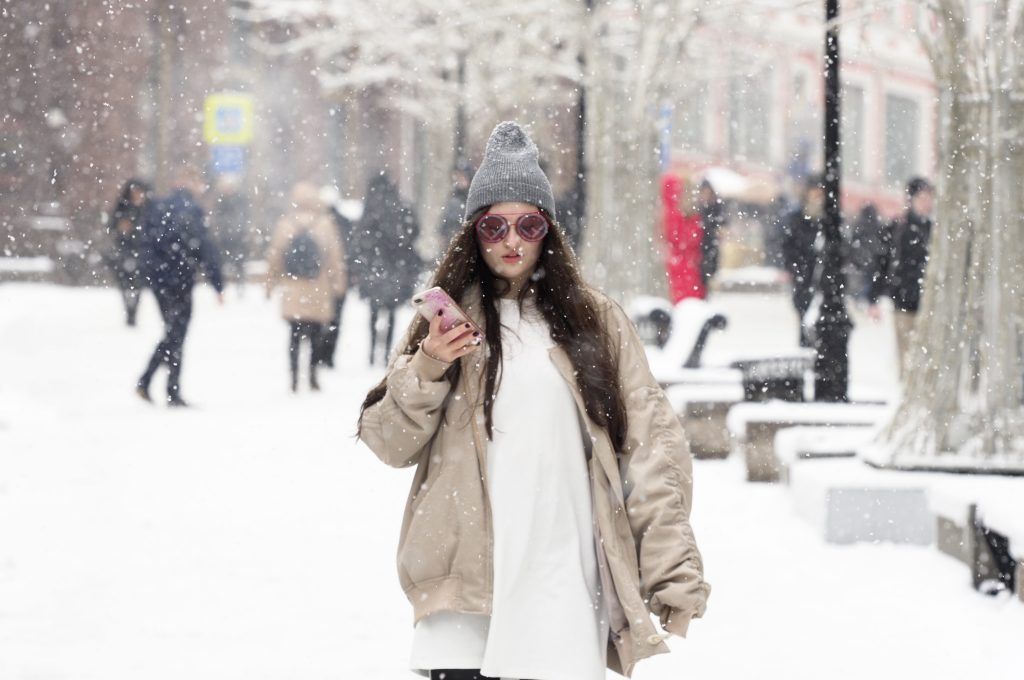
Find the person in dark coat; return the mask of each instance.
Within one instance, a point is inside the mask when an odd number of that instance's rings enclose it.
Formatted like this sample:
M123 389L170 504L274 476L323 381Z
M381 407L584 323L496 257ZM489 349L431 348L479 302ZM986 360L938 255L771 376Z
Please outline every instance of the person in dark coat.
M419 225L413 210L403 202L396 186L385 172L371 178L367 192L364 213L359 225L361 272L359 287L361 295L368 300L370 307L370 365L374 365L379 350L382 363L386 363L394 332L395 312L398 305L406 303L412 295L422 267L422 262L415 249L414 245L419 235ZM386 328L382 336L378 330L378 320L381 315L386 315Z
M792 287L792 299L800 324L800 347L810 347L812 343L805 333L803 319L812 301L814 293L814 274L818 256L816 242L818 235L821 231L824 217L824 203L825 193L823 179L819 176L808 177L802 202L798 207L789 213L783 224L782 252L785 268L789 275Z
M442 211L439 227L442 249L446 248L452 237L455 233L461 230L469 188L474 172L473 167L464 161L457 164L452 174L452 189Z
M140 262L144 222L151 207L151 186L141 179L133 178L124 184L108 220L107 233L111 240L111 250L107 260L113 272L122 297L128 326L135 326L137 311L143 284L140 268Z
M137 395L150 402L149 388L152 378L161 364L168 365L167 405L177 407L188 406L180 392L180 377L185 339L192 313L192 292L200 267L216 292L219 304L223 302L223 281L218 250L207 229L204 213L198 202L205 188L199 172L190 167L178 171L171 194L150 211L144 231L143 278L156 297L165 327L164 337L157 346L137 384Z
M844 240L848 245L849 258L848 277L852 281L851 290L860 299L868 298L870 288L883 236L884 225L877 208L872 202L862 207L854 221L849 225Z
M250 249L250 229L248 200L242 191L239 178L232 175L223 175L218 181L215 201L211 209L210 221L212 234L220 248L225 277L236 284L240 292L244 290L245 276L245 268Z
M933 225L934 189L930 182L924 178L916 177L908 182L906 190L908 203L905 213L883 229L879 252L872 273L868 296L870 317L877 319L881 316L876 303L881 297L888 296L892 298L895 310L895 321L901 372L905 369L905 356L912 343L912 332L920 305Z
M769 204L766 211L761 220L763 232L766 265L780 269L785 269L785 259L783 255L783 242L786 229L785 226L796 204L784 191L779 191Z
M700 184L697 200L697 209L701 217L703 232L701 244L701 274L705 291L709 290L710 281L718 269L720 248L719 244L720 232L725 223L726 217L724 204L709 181L705 180Z

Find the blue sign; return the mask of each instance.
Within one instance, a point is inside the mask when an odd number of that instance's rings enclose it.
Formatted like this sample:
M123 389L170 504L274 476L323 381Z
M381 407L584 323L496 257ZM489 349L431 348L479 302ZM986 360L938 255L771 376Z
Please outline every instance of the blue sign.
M210 148L212 153L211 160L213 175L232 174L242 174L244 169L245 155L245 151L244 147L238 146L214 146Z
M667 168L671 160L672 142L672 129L673 107L667 104L661 107L660 114L659 156L660 166L663 171Z

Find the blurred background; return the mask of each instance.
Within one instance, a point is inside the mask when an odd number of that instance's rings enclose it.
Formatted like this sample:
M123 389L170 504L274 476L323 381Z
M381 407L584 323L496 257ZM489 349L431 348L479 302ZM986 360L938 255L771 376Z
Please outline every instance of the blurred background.
M587 280L624 304L646 345L649 365L683 422L695 460L693 525L713 588L707 614L666 654L640 664L633 678L959 678L1004 675L1024 666L1024 295L1024 191L1024 2L1020 0L358 0L6 0L0 3L0 642L0 680L159 678L407 678L413 617L391 568L412 472L387 469L353 436L359 408L415 314L408 299L427 284L462 219L466 192L493 126L511 118L530 131L554 190L559 222ZM296 225L313 226L312 242L296 236Z

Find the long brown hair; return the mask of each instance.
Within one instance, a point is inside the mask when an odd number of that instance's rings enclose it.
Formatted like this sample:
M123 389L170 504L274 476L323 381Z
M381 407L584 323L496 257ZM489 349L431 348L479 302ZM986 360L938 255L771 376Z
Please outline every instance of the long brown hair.
M528 295L533 294L538 308L547 322L552 339L566 352L573 365L578 388L583 397L588 417L608 432L615 451L622 452L626 440L627 420L625 405L618 379L618 356L608 331L602 323L597 304L579 273L575 255L567 245L560 227L556 224L547 234L541 246L541 253L530 283L517 295L520 308ZM473 282L479 282L486 344L488 348L484 407L488 440L492 439L492 409L499 382L498 373L502 357L500 322L497 299L508 290L509 283L494 275L483 259L474 226L477 218L489 208L483 208L464 223L462 230L455 235L443 256L430 285L441 287L458 302ZM429 321L417 315L413 330L401 354L413 354L429 330ZM386 378L369 391L361 407L357 432L361 431L363 412L385 396ZM454 390L458 382L461 370L460 362L456 360L444 374Z

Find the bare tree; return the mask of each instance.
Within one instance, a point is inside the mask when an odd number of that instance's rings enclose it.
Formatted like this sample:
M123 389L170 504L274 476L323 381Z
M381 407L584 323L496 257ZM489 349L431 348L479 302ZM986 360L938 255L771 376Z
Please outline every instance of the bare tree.
M658 112L684 68L686 43L700 24L704 0L614 0L595 7L587 35L587 109L589 113L586 156L588 185L587 228L582 246L582 265L588 276L618 299L639 293L666 294L667 279L661 257L661 238L658 223Z
M538 130L542 142L551 112L572 106L571 87L580 77L577 59L584 6L575 1L513 0L395 0L249 0L237 3L237 15L263 27L263 39L255 42L263 52L286 54L304 53L312 55L318 80L326 96L340 98L370 95L385 108L413 119L425 134L427 186L434 188L427 202L438 209L445 193L454 154L456 113L461 105L467 116L466 138L473 140L472 148L481 149L492 126L504 118L515 118Z
M933 232L923 300L915 331L919 342L910 355L902 403L871 456L890 466L1024 471L1024 363L1021 358L1024 335L1024 300L1020 288L1024 275L1024 198L1020 183L1024 173L1024 0L1003 0L981 3L970 0L935 0L921 37L932 61L941 96L937 225Z

